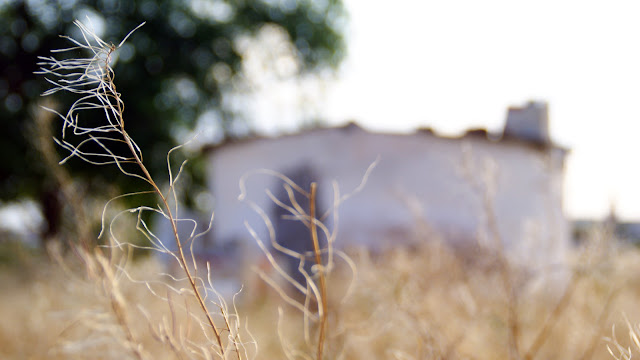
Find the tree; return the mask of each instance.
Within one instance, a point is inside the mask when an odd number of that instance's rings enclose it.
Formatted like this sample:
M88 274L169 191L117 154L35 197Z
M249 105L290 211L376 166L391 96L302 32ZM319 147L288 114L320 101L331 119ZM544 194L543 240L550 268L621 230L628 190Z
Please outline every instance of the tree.
M23 0L0 3L0 57L0 117L4 130L0 135L0 150L5 156L0 165L0 200L13 200L25 196L42 199L44 209L54 207L46 216L51 226L59 215L56 202L51 200L51 192L57 188L46 176L46 171L30 143L29 110L48 85L32 73L37 70L37 56L48 56L51 49L68 47L68 43L58 35L74 32L72 19L88 17L96 24L102 38L117 43L132 29L144 21L144 27L136 32L119 51L115 68L117 88L125 97L128 131L145 152L147 166L157 174L165 173L165 153L178 142L175 136L178 129L192 128L202 113L213 110L219 114L217 125L226 137L242 136L248 127L238 127L236 117L221 105L225 83L241 72L242 57L235 45L237 37L255 34L265 25L275 24L286 31L303 65L302 71L308 72L323 67L335 67L343 58L344 42L338 20L345 15L341 0L312 1L308 0L248 0L244 1L206 0L181 1L177 0L141 1L109 0L63 0L47 2L31 2ZM125 191L133 187L128 178L117 175L117 169L95 168L76 161L71 164L74 175L81 175L89 181L106 177L111 182L115 181ZM196 165L191 177L201 182L203 173ZM62 109L69 104L70 98L57 97Z

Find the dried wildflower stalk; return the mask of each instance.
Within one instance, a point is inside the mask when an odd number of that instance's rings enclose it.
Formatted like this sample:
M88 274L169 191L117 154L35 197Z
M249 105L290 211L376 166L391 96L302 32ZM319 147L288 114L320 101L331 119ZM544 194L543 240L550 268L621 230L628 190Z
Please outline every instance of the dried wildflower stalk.
M81 30L83 41L79 41L68 36L60 36L74 43L73 47L51 51L56 54L80 50L90 51L90 57L59 60L53 57L40 57L38 74L42 74L53 87L41 95L46 96L62 91L71 92L79 97L64 115L50 108L44 108L56 114L63 120L62 137L54 140L71 153L59 163L63 164L75 156L93 165L115 165L125 175L140 179L150 185L153 190L123 195L130 196L145 193L155 193L160 200L159 208L140 207L128 211L138 213L138 229L152 241L155 249L168 253L179 262L218 345L218 355L222 358L226 358L225 353L229 348L224 346L220 329L216 326L205 302L207 296L204 281L194 275L189 268L182 241L178 233L177 226L178 221L186 221L177 217L177 196L174 188L185 163L181 164L179 172L174 176L169 157L178 147L171 150L167 157L170 180L169 189L164 192L154 180L144 164L141 149L125 130L124 103L116 88L114 72L110 65L114 53L143 23L134 29L117 45L107 43L98 37L94 31L78 20L73 23ZM149 229L141 218L143 211L155 211L170 221L177 251L172 253ZM78 114L87 110L101 110L107 122L97 126L85 124ZM115 153L112 147L125 144L130 154L124 155ZM230 340L239 360L241 358L236 335ZM80 141L76 142L66 140L70 137L69 131ZM200 236L192 234L189 241ZM121 246L114 237L110 232L117 246ZM125 169L124 164L134 164ZM170 200L174 203L175 207L170 206Z
M327 298L328 296L326 284L326 276L322 259L322 255L318 239L316 220L316 205L317 183L313 182L310 189L310 229L313 248L316 264L320 270L318 273L319 279L320 291L322 295L321 302L319 305L319 313L321 314L320 323L320 328L318 338L317 355L317 359L322 359L324 347L325 335L327 325L328 313L328 305Z
M273 270L270 274L258 268L253 268L262 279L277 292L284 301L302 313L304 323L303 328L305 342L311 347L315 347L315 359L320 360L324 358L328 335L329 312L327 278L336 267L336 257L345 262L352 272L354 281L356 276L356 266L346 253L334 248L338 229L338 209L343 202L363 189L371 173L377 164L377 159L367 169L360 184L351 192L341 197L337 182L333 182L333 206L323 214L317 214L317 183L311 182L309 191L304 190L301 186L281 173L264 169L256 170L245 174L239 181L241 192L239 199L247 204L261 217L268 232L268 243L259 235L249 223L245 222L246 227L260 248ZM287 199L278 199L269 189L265 190L266 194L273 203L287 212L285 218L302 222L310 231L311 251L299 252L286 247L276 241L276 228L266 212L256 203L248 198L246 183L248 178L258 174L267 175L281 180ZM287 343L280 327L283 320L283 312L280 308L278 332L287 359L305 358L312 359L311 355L294 349ZM297 270L303 277L303 281L296 280L279 261L278 255L298 260ZM296 194L302 195L310 203L307 210L296 200ZM311 323L317 324L317 341L311 341ZM301 294L304 299L300 300L288 294L287 287ZM352 280L342 300L347 298L353 289L354 282ZM324 222L331 215L333 219L333 229L329 228ZM304 267L308 260L314 263L310 272ZM321 245L319 240L319 231L325 238Z

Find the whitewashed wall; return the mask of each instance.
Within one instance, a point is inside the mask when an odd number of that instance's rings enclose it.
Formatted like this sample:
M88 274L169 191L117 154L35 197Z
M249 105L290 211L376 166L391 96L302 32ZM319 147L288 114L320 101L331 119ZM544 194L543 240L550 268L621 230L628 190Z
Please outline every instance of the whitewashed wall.
M241 241L249 248L257 249L243 222L248 221L267 240L267 231L260 218L246 203L238 201L240 178L255 170L268 169L288 174L296 168L306 165L312 168L319 186L320 203L326 208L333 203L332 181L336 181L342 193L350 192L359 185L366 170L374 161L379 160L363 190L341 205L339 212L339 229L338 246L365 245L373 249L391 246L398 242L429 241L416 236L425 224L454 244L471 244L478 241L492 242L487 222L491 215L486 212L484 197L488 186L495 190L495 196L490 197L502 242L514 260L544 266L557 262L563 258L569 242L568 225L562 211L562 190L564 150L551 147L543 147L512 139L492 141L481 134L469 135L459 138L442 138L425 131L407 135L370 133L352 124L344 128L321 129L275 138L261 138L222 145L210 151L209 181L214 197L215 220L212 235L216 241ZM255 202L269 214L274 205L265 194L266 188L277 194L283 182L271 176L257 174L247 177L247 199ZM495 174L494 179L486 182L487 174Z

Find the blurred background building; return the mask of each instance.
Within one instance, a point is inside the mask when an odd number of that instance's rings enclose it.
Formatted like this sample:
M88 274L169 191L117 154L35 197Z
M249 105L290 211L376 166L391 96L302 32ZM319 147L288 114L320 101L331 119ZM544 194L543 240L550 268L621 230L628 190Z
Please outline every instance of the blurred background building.
M213 244L251 249L254 254L261 252L247 229L247 223L268 247L271 243L269 225L275 232L275 242L298 252L312 251L309 230L291 211L296 203L308 210L309 199L303 195L285 191L286 182L272 171L285 176L308 192L311 180L318 183L318 212L330 231L337 227L338 239L334 246L342 249L362 246L376 252L396 246L419 246L424 243L441 241L473 257L477 250L505 251L513 261L541 270L562 263L570 242L570 224L563 211L563 194L564 164L567 150L552 143L548 133L547 104L532 101L522 107L509 108L504 133L493 134L483 130L471 130L461 137L442 137L427 129L408 134L379 133L367 131L352 123L342 127L320 128L278 137L259 137L225 143L207 151L208 181L213 197L215 215L214 226L208 239ZM375 162L375 166L362 189L342 203L337 199L359 187L367 170ZM269 217L267 225L256 207ZM334 224L333 211L338 215Z

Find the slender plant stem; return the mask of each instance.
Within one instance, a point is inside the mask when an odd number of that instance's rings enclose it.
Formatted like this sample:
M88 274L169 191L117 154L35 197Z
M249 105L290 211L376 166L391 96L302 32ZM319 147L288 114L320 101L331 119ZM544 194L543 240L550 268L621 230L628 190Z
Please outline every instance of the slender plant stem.
M580 279L580 274L574 274L570 280L569 285L545 321L541 329L529 349L524 356L524 360L533 360L542 346L551 334L551 331L553 327L558 321L563 312L569 304L577 288L577 285Z
M220 348L221 357L225 359L225 352L220 331L216 326L207 308L202 295L197 285L194 277L189 269L178 232L175 219L172 213L166 197L155 182L146 167L143 163L134 147L130 137L127 133L124 128L123 108L119 93L117 93L115 84L113 81L112 72L106 72L109 76L108 81L116 98L115 101L119 118L120 129L123 137L133 156L138 166L139 166L145 177L161 200L166 211L171 225L178 252L179 259L198 302L205 315Z
M317 360L321 360L323 356L327 318L328 318L327 292L324 266L322 261L322 257L319 245L316 223L316 202L317 184L312 181L310 191L310 226L311 236L313 243L316 264L318 268L320 287L321 300L319 305L320 307L320 327L317 352Z
M611 309L615 302L618 296L624 288L624 286L622 286L612 290L609 294L596 323L596 327L593 331L590 342L584 355L578 359L583 360L588 360L592 358L594 353L597 348L598 344L601 339L601 331L604 327L605 323L609 317Z

